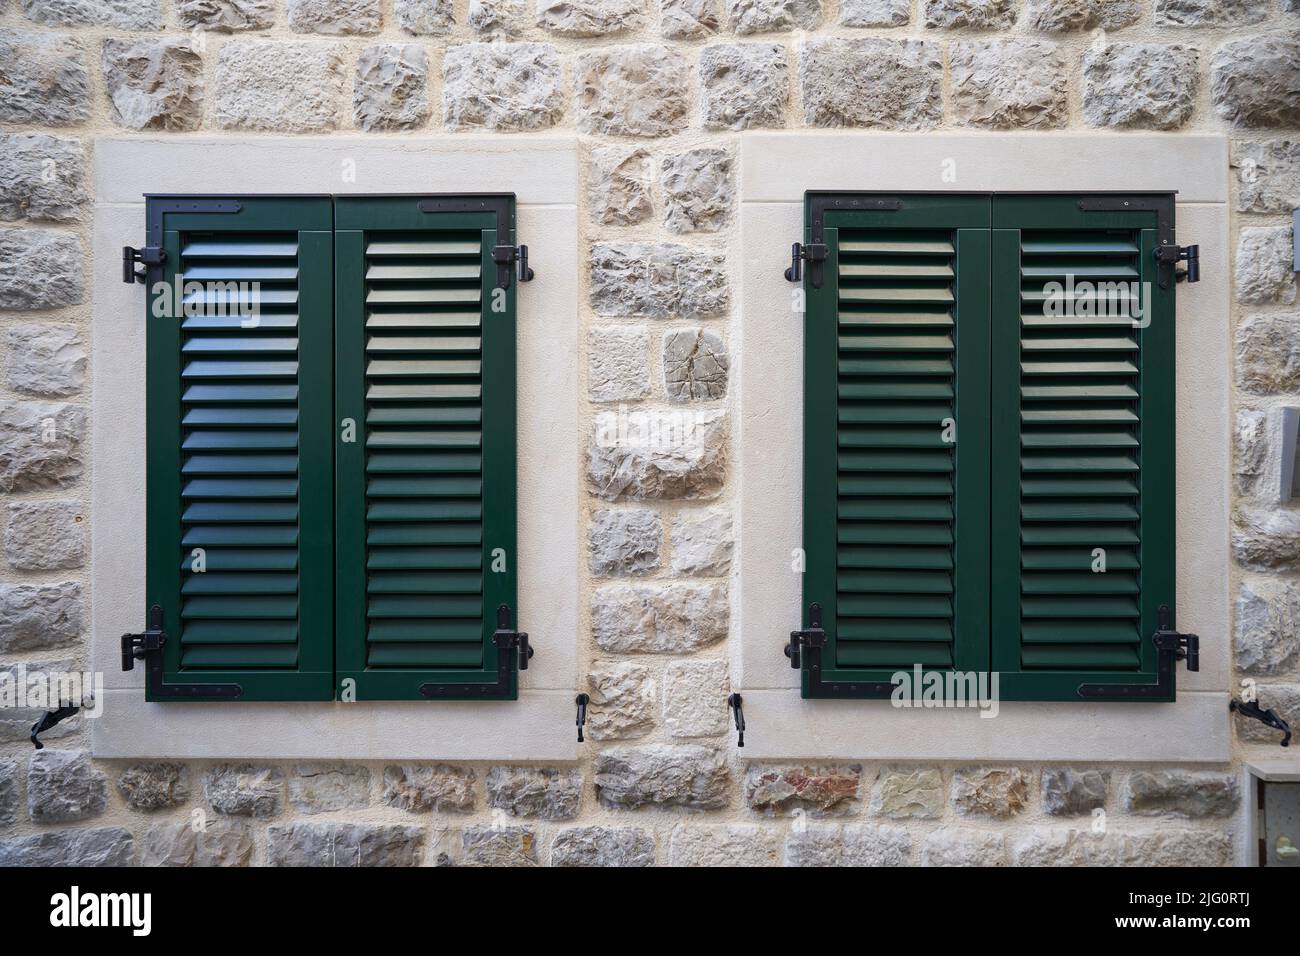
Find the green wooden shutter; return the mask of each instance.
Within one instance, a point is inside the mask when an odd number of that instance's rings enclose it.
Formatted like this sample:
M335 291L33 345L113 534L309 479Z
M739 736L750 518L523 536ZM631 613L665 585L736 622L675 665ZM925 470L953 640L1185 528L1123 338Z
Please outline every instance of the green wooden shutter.
M515 244L513 196L337 198L336 203L337 419L355 424L355 441L338 443L336 512L338 527L337 687L359 699L514 699L517 692L516 663L492 641L502 605L510 625L516 625L515 280L498 292L492 247Z
M804 626L813 604L821 607L826 647L802 658L805 697L889 696L892 675L919 665L926 669L980 671L988 668L987 601L989 198L813 194L808 195L806 243L825 243L828 259L820 270L810 265L805 276ZM945 419L955 424L957 441L945 441Z
M1157 609L1174 603L1174 287L1160 288L1155 257L1158 199L1092 203L1112 207L1112 211L1083 211L1079 196L1009 196L995 196L993 208L992 656L1003 699L1079 700L1081 684L1147 686L1144 696L1116 689L1119 699L1173 700L1173 683L1155 693ZM1136 284L1150 293L1150 316L1135 324L1128 311L1119 316L1045 314L1045 283L1069 281ZM1105 572L1094 571L1104 551Z
M147 204L149 243L158 243L167 255L160 269L152 270L147 320L147 592L149 605L161 608L167 641L163 648L162 684L149 680L148 699L306 700L331 698L333 661L331 449L332 209L328 198L149 197ZM239 304L256 301L257 316L240 315ZM217 283L251 283L242 289Z

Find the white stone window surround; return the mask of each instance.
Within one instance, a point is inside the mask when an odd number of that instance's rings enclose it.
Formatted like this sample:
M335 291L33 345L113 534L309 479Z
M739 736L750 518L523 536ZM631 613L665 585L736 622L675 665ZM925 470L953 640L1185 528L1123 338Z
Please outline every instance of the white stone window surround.
M99 757L285 759L571 760L577 757L574 711L579 594L579 479L577 241L577 140L566 136L445 136L428 138L106 137L95 142L95 180L93 325L91 614L93 668L105 675L104 713L90 723L92 752ZM144 624L145 302L143 286L122 284L119 250L144 241L144 193L391 193L516 192L518 238L529 247L537 278L518 287L518 311L518 577L521 628L529 632L537 651L515 702L442 701L242 703L146 703L143 668L121 672L119 636Z
M1230 758L1229 510L1230 506L1228 160L1225 138L1211 135L1111 134L889 133L857 132L751 134L741 137L738 187L740 228L729 259L741 264L735 326L736 506L738 552L733 583L732 678L744 700L747 757L895 760L1227 762ZM1177 299L1177 623L1202 637L1199 673L1177 666L1178 700L1159 704L1003 702L998 718L981 718L975 710L895 709L888 701L802 700L798 676L781 652L790 630L801 624L800 576L791 571L791 550L801 545L802 425L802 318L791 313L791 288L782 276L793 240L802 241L804 190L925 191L1177 191L1177 241L1201 245L1202 282L1179 285ZM940 178L947 167L956 171L955 183Z

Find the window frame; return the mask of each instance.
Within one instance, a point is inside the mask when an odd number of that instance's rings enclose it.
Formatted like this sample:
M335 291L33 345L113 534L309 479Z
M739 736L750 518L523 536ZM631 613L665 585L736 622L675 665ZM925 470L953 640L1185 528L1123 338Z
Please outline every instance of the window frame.
M576 471L581 435L572 382L578 379L577 198L577 141L571 136L534 136L525 144L471 136L374 141L345 137L100 138L96 143L95 247L101 250L141 244L145 193L204 194L491 193L510 188L519 196L518 229L532 246L538 279L519 288L520 311L531 318L519 327L519 408L547 406L548 416L519 416L519 591L525 617L515 625L531 632L539 648L514 704L483 701L239 702L161 704L144 701L144 671L121 672L118 637L144 626L144 496L127 496L121 489L144 486L143 310L140 287L122 285L120 263L112 256L96 256L92 318L95 345L90 448L96 466L92 478L91 663L105 678L103 714L91 723L91 751L102 757L412 759L573 759L578 749L572 728L579 612L579 476ZM358 172L354 182L339 182L349 160Z
M802 366L801 317L791 313L791 288L780 273L789 262L789 242L804 235L804 196L808 190L880 192L1178 192L1179 241L1200 243L1203 261L1227 261L1227 142L1220 136L1167 137L1143 134L864 133L850 132L749 134L741 140L739 167L740 228L728 257L740 264L735 400L744 413L737 428L737 524L741 546L733 576L732 686L745 698L747 755L763 758L1214 761L1227 760L1231 749L1227 705L1230 676L1228 570L1229 357L1224 323L1230 297L1227 270L1202 270L1202 282L1178 302L1178 482L1176 611L1179 625L1202 634L1200 673L1180 672L1179 701L1159 706L1087 702L1003 702L996 720L962 709L896 709L886 700L805 700L798 691L800 677L781 653L801 607L800 576L792 570L792 552L801 545Z

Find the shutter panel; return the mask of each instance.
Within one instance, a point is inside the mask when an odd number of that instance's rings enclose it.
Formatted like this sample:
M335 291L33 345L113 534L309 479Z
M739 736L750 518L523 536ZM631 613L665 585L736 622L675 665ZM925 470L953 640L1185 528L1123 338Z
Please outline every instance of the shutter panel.
M147 204L150 242L160 242L167 256L160 270L164 285L151 287L147 337L147 588L150 605L162 608L165 634L161 688L150 678L148 699L308 700L332 697L332 505L326 476L331 465L330 402L332 212L329 198L228 198L216 206L234 212L204 211L205 197L150 197ZM174 288L184 291L179 310Z
M515 283L496 293L495 244L513 245L513 196L337 198L338 416L355 422L356 442L339 444L337 497L338 535L338 682L344 692L353 680L357 699L514 698L517 691L516 662L493 643L500 606L507 606L510 625L515 613Z
M993 659L1003 699L1078 700L1080 684L1154 684L1157 608L1173 604L1173 434L1173 288L1159 289L1155 259L1156 215L1153 211L1082 211L1078 197L999 196L994 199L993 268L993 388L992 587ZM1063 315L1044 285L1119 282L1110 315ZM1130 285L1150 291L1149 320L1135 321ZM1173 700L1173 685L1144 699Z
M806 273L804 523L804 625L813 604L820 605L827 644L820 655L803 655L803 696L889 696L892 674L914 668L975 671L987 669L988 320L989 202L986 197L904 197L888 210L853 209L877 200L861 194L809 194L807 243L826 243L828 255L819 289L812 267Z

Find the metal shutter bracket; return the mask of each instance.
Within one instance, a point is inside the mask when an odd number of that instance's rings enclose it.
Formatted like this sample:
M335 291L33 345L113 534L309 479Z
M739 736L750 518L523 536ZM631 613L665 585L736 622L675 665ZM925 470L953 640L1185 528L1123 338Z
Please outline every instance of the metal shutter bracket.
M239 213L242 209L241 203L233 199L164 199L155 201L150 208L150 213L146 228L146 245L142 247L124 246L122 255L123 263L123 282L129 284L137 282L149 285L156 281L166 257L162 244L164 215L171 213ZM145 267L137 270L136 263Z
M164 614L161 605L152 605L147 626L143 632L123 634L121 638L121 662L123 671L133 671L136 660L142 660L146 668L146 678L150 695L157 700L172 700L214 697L229 699L240 698L244 692L242 686L236 683L211 683L205 684L165 683L163 650L169 638L164 629Z
M824 242L824 215L826 211L897 211L903 208L902 200L890 197L870 197L836 198L817 196L811 200L812 225L811 230L812 241L806 245L794 242L791 249L791 266L784 271L785 280L796 283L802 280L802 261L808 262L809 283L814 288L821 288L823 279L823 266L829 253Z
M1155 211L1157 218L1157 243L1154 253L1159 268L1158 283L1161 289L1168 289L1171 284L1185 280L1191 283L1200 282L1199 261L1199 245L1178 246L1175 236L1175 209L1173 195L1158 197L1089 196L1078 201L1080 211L1091 212ZM1177 270L1177 263L1187 261L1187 270Z

